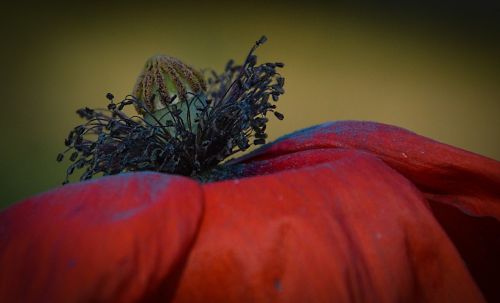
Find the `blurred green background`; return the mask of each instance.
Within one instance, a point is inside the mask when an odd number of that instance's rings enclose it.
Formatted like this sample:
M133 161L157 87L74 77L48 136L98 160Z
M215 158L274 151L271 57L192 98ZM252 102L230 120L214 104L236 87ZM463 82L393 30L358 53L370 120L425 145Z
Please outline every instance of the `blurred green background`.
M289 2L193 2L135 3L79 4L75 3L51 4L46 1L39 5L28 3L2 4L1 15L2 46L1 51L1 125L3 132L1 147L0 207L30 195L59 185L64 177L66 165L55 163L56 154L64 148L63 141L69 130L79 122L74 110L82 106L99 107L106 104L105 94L110 91L119 99L130 93L136 77L148 56L163 53L177 57L198 68L222 69L228 59L242 60L255 40L265 33L270 40L258 51L260 61L285 61L286 93L279 103L279 110L287 116L283 122L272 121L269 129L272 138L321 122L346 119L371 120L398 125L443 142L500 160L500 33L498 4L480 1L467 4L449 1L419 6L404 6L390 2L380 2L372 6L313 1L303 1L300 5Z

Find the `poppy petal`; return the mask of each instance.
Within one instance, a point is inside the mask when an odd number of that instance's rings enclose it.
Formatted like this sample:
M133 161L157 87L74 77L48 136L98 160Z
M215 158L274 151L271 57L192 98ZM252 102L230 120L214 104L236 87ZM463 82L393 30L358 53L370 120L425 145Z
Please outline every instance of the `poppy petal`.
M426 197L435 216L448 234L464 259L476 281L489 301L500 302L500 292L498 288L498 274L500 270L500 198L500 162L444 144L429 139L397 127L371 122L342 121L320 125L291 134L243 158L243 174L256 175L307 166L349 156L349 151L356 150L370 154L380 159L415 184Z
M341 121L323 124L302 130L283 137L243 158L239 162L246 162L274 158L284 155L290 155L296 152L335 148L354 149L372 154L381 159L413 182L430 200L446 203L459 208L466 213L479 216L491 216L500 220L500 162L454 147L440 143L398 127L372 122L348 121ZM323 161L328 161L328 157L321 157L317 159L312 152L308 159L301 161L303 166ZM272 165L264 163L266 173L274 171ZM278 166L275 170L282 170L284 166ZM258 174L259 170L254 169L251 173Z
M153 173L133 173L104 178L65 186L16 204L0 213L0 297L2 302L128 302L169 297L173 294L179 275L198 229L203 209L203 195L199 184L186 178Z
M426 205L424 198L414 185L380 160L366 153L351 150L334 161L293 170L286 170L274 174L212 183L205 186L205 216L173 302L454 302L482 302L483 298L456 250Z

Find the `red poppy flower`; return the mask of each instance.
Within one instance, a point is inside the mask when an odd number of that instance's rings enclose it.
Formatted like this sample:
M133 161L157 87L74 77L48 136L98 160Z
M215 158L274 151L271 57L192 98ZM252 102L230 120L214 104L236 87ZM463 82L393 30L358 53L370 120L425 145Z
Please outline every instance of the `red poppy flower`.
M28 199L5 210L0 215L0 302L77 302L84 301L125 302L143 301L198 302L478 302L499 300L498 279L500 248L500 163L417 135L399 128L370 122L335 122L303 130L283 138L235 162L234 179L203 184L185 177L155 173L129 173L68 185Z

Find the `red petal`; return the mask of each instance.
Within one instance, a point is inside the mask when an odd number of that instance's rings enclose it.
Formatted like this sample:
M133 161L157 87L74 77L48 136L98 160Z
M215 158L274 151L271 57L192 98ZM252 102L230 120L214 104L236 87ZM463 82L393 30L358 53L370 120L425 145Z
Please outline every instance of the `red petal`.
M138 173L108 177L93 181L74 184L37 196L16 205L0 214L0 301L5 302L131 302L172 296L175 285L198 228L202 213L202 191L197 183L185 178L149 173Z
M424 198L410 182L375 157L356 151L350 151L335 162L297 170L288 170L271 175L209 184L205 187L205 216L174 301L179 302L444 302L482 302L482 297L459 255L425 204Z
M500 220L500 162L444 144L432 140L415 134L401 128L372 122L342 121L319 125L291 134L267 146L244 158L246 162L272 158L284 155L289 156L295 152L335 148L354 149L372 154L381 159L409 179L433 200L450 204L467 213L480 216L492 216ZM306 159L293 159L305 166L324 161L329 161L327 157L312 154ZM284 162L284 166L273 167L270 163L263 163L266 172L278 171L285 168L288 163ZM252 173L261 173L258 169ZM291 156L288 161L292 161Z
M492 302L500 302L500 292L498 286L498 272L500 272L500 180L500 162L434 141L400 128L371 122L345 121L325 124L294 133L246 157L245 174L254 174L271 173L285 169L302 167L346 157L350 157L350 153L353 149L370 154L382 160L412 182L422 191L429 202L436 217L452 239L487 298ZM468 215L493 217L473 217Z

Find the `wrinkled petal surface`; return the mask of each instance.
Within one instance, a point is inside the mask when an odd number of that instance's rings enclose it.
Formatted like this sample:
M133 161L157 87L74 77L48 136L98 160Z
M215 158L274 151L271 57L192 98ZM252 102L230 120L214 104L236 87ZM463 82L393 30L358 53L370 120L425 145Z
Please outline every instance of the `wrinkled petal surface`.
M269 145L245 157L241 160L251 161L255 169L248 168L248 174L260 174L273 172L294 167L309 166L315 163L326 162L330 161L329 151L341 149L353 149L372 154L408 178L424 192L429 199L453 205L463 211L472 215L483 216L490 216L500 219L500 162L420 136L401 128L374 122L344 121L323 124L296 132L284 137ZM273 161L255 162L264 159L273 159ZM299 156L293 154L306 151Z
M423 137L398 127L372 122L341 121L328 123L305 129L284 137L269 145L239 160L245 163L243 175L259 175L331 161L344 157L342 150L348 154L352 149L378 157L417 186L429 203L434 214L453 242L466 262L475 279L490 302L500 302L500 291L498 286L500 267L500 194L500 162Z
M149 173L122 175L69 185L29 199L13 206L0 214L0 302L126 302L145 301L171 297L175 289L175 282L178 278L197 232L203 209L203 194L199 185L189 179Z
M125 174L62 187L19 203L0 213L0 301L51 302L134 302L138 301L215 302L482 302L485 296L492 303L499 294L494 282L500 269L497 257L500 253L500 163L492 160L430 140L399 128L376 123L351 121L325 124L289 135L235 162L244 178L202 185L187 178L150 173Z
M180 283L175 302L203 302L206 297L216 302L359 302L481 302L482 298L459 255L426 206L424 198L410 182L376 158L352 150L335 162L253 178L211 184L206 187L206 211L198 239L195 244Z

